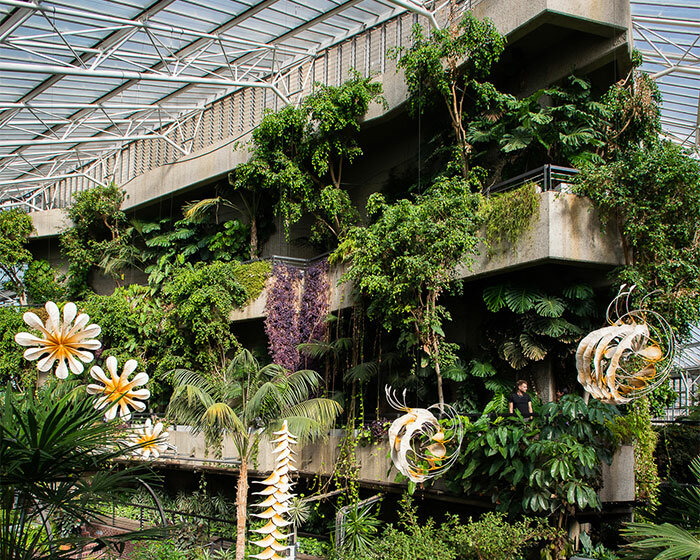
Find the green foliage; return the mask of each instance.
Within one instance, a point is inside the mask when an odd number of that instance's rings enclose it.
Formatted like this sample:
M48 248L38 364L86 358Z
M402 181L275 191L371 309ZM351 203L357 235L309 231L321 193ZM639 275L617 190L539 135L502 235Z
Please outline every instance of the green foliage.
M540 203L540 198L538 190L533 184L527 184L519 188L503 193L493 195L486 199L482 209L485 228L485 241L489 246L489 253L494 254L495 246L506 242L513 244L529 228L532 218L538 214Z
M367 555L374 547L378 534L381 522L376 513L372 509L372 504L361 506L356 503L350 506L344 518L343 525L345 533L345 539L342 544L342 551L345 556L358 556Z
M237 167L230 177L231 185L243 195L248 215L256 218L262 195L276 203L276 212L282 217L286 235L289 236L289 228L307 214L313 217L310 241L316 244L335 244L358 219L358 214L342 184L342 170L363 154L357 140L361 119L365 114L371 102L380 100L381 86L353 71L352 78L339 87L316 84L313 93L305 99L299 107L288 106L276 113L268 112L253 133L252 156L248 162Z
M245 291L247 299L246 302L251 302L257 299L263 291L266 282L272 271L272 263L269 261L256 261L251 263L240 264L233 269L233 276L238 283Z
M36 367L23 358L23 349L14 340L14 336L19 332L28 330L22 319L22 313L16 308L2 306L0 310L0 386L10 386L27 390L32 389L37 378Z
M68 210L68 217L74 224L60 235L61 250L69 262L67 286L70 298L74 299L85 295L89 292L88 277L92 269L99 268L110 273L115 279L119 278L124 268L135 260L137 251L133 245L133 230L129 226L127 218L121 207L125 194L117 185L112 184L106 187L98 186L77 194L72 206Z
M18 209L12 209L0 212L0 280L3 286L17 293L21 301L26 303L26 295L21 272L32 259L32 255L25 245L33 229L32 221L28 214Z
M33 260L24 274L24 282L27 296L29 300L37 304L43 304L47 301L59 301L66 298L66 292L65 287L58 282L57 277L58 273L46 260Z
M118 288L110 295L91 294L80 304L81 310L88 314L91 320L101 326L102 356L114 355L121 364L128 359L135 359L139 362L140 370L147 371L151 380L149 386L152 396L151 407L163 404L163 395L169 392L169 385L166 374L172 368L184 365L180 358L184 353L191 361L193 352L187 351L177 344L175 334L179 325L174 315L172 306L166 306L149 296L147 287L131 285L125 288Z
M63 536L55 534L51 540L43 531L37 532L32 528L43 526L43 519L51 520L58 516L75 518L84 523L94 521L99 513L97 505L103 501L118 500L136 476L144 476L143 469L131 466L116 466L113 461L139 447L125 443L120 422L102 422L103 411L95 410L93 399L86 397L76 399L72 394L62 397L49 386L42 389L36 397L32 392L21 395L8 388L4 394L3 410L0 416L0 557L9 559L52 558L67 557L71 554L55 550L60 544L84 544L91 539L71 534ZM125 535L124 539L135 540L139 535ZM104 537L100 540L103 546L111 539Z
M589 197L600 210L606 226L618 232L624 250L626 265L616 272L619 283L638 284L640 294L660 290L653 307L664 316L679 334L684 335L690 325L700 319L700 255L697 225L700 218L700 163L675 144L659 139L661 97L653 81L645 75L633 70L625 80L614 85L603 98L611 119L605 135L608 139L605 165L585 166L576 183L577 192Z
M310 537L298 537L298 552L305 555L327 557L330 551L329 545L327 542Z
M623 529L622 534L631 542L624 547L623 560L698 560L700 553L700 493L698 486L700 482L700 457L696 457L690 464L690 470L695 483L682 488L676 486L673 496L673 505L665 515L664 520L669 521L662 524L644 523L630 523Z
M387 204L379 193L372 195L367 204L367 212L372 222L367 226L353 228L332 257L333 259L350 258L351 264L344 279L353 281L356 290L370 301L367 311L369 317L379 320L386 330L399 330L404 347L423 351L422 366L427 366L429 361L438 374L438 391L441 402L440 368L449 366L454 360L453 350L444 341L443 321L449 318L449 313L439 302L440 297L455 279L457 265L468 265L477 242L479 195L471 194L467 183L460 179L447 179L443 178L421 195Z
M468 524L461 524L458 518L454 515L449 524L451 530L445 531L445 536L457 552L457 559L482 560L512 560L525 557L529 549L540 543L554 543L563 538L564 532L549 525L546 519L525 517L512 523L507 520L505 514L496 512L487 512L476 521L469 520Z
M571 75L564 87L556 86L539 90L524 98L520 99L512 95L495 92L490 101L488 109L470 123L467 138L476 145L483 144L486 151L493 144L499 149L499 168L508 165L520 171L536 162L578 167L588 162L602 162L600 153L605 145L605 126L610 113L605 103L593 99L590 81Z
M657 427L659 436L655 453L660 475L667 480L671 480L681 483L693 483L692 474L688 472L687 467L694 458L700 455L700 426L692 425L687 425L683 423L675 423Z
M140 257L145 265L145 271L149 276L149 284L153 292L158 292L168 278L174 274L177 268L189 263L221 261L227 262L246 259L249 231L249 227L234 219L219 223L218 216L218 207L227 202L219 198L190 204L183 218L173 222L169 217L158 222L134 222L134 226L141 236L145 246Z
M594 545L590 537L587 533L583 532L580 536L580 541L582 549L581 553L588 558L596 560L619 560L619 556L605 547L602 543L599 543Z
M569 286L563 290L551 291L519 284L496 284L484 289L483 299L487 309L494 315L487 320L485 350L496 348L502 365L507 366L506 371L520 370L531 364L549 357L558 360L563 368L575 350L574 343L589 329L596 310L593 291L590 287L582 284Z
M615 441L608 425L616 413L614 407L594 401L586 405L580 397L567 394L557 403L546 403L530 422L516 417L499 417L492 419L485 415L466 427L465 440L458 464L448 474L448 485L455 490L490 497L499 511L515 513L556 515L563 518L588 508L599 508L600 504L596 492L599 482L601 461L611 462Z
M471 150L463 121L464 115L481 103L485 91L490 91L493 86L485 87L479 82L487 77L493 64L497 62L505 46L505 38L499 34L494 25L488 20L480 21L467 12L459 22L444 29L433 30L427 37L420 25L416 24L413 29L413 39L411 47L393 49L393 54L399 58L398 67L403 69L409 92L409 109L415 114L420 113L441 99L449 115L456 143L463 178L467 178L469 169L469 154Z
M189 349L192 354L183 357L190 359L205 371L220 366L221 358L230 349L234 349L237 343L230 329L229 316L232 310L246 302L248 298L244 288L236 280L235 271L239 264L216 261L210 264L198 263L194 266L187 265L173 271L172 277L165 283L162 290L164 298L174 306L173 326L178 325L174 337L175 344L180 348Z

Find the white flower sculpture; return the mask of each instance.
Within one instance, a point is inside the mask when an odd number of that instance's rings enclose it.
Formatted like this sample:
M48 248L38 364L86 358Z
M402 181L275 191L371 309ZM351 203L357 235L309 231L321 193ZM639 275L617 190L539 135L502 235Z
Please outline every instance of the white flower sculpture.
M140 455L143 459L147 459L151 457L158 458L167 448L167 444L164 440L168 437L168 432L164 432L162 422L158 422L153 427L151 419L147 419L144 424L135 428L130 441L131 445L139 445L140 447L134 450L134 455Z
M77 307L73 302L66 303L63 309L63 322L57 305L51 300L44 305L48 315L45 325L35 313L27 312L22 316L27 325L41 332L43 337L33 335L26 332L20 332L15 336L15 340L19 345L30 347L23 353L26 359L32 361L38 359L37 368L42 372L47 372L52 369L54 362L58 362L55 374L57 378L64 379L68 378L69 370L75 374L81 374L84 370L83 362L88 363L94 359L94 354L88 350L96 350L101 347L101 343L93 338L100 334L101 330L99 326L95 324L88 325L89 316L83 313L77 314Z
M118 410L121 418L127 421L131 416L131 408L140 412L146 409L146 404L140 401L148 399L151 393L147 388L138 389L134 388L146 384L150 378L144 371L135 375L133 379L129 381L129 376L135 371L138 365L135 359L126 360L121 376L117 374L118 361L114 356L109 356L105 362L108 371L111 377L107 376L100 366L93 366L90 371L91 376L102 384L88 384L87 393L95 395L102 395L95 402L95 409L108 408L105 414L106 420L111 420L116 417Z

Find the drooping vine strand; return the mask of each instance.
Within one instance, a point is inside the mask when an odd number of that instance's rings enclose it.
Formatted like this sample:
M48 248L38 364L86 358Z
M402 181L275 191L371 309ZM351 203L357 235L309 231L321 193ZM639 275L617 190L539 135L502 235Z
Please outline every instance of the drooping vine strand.
M273 271L273 284L268 291L266 307L265 331L268 337L269 352L274 362L293 372L300 366L301 360L297 345L302 342L324 339L325 324L324 320L328 311L329 299L328 263L325 259L316 263L303 272L299 269L282 263L275 264Z
M296 347L299 342L299 318L297 290L297 285L301 278L301 271L297 268L281 263L276 263L273 268L273 283L267 294L265 326L265 331L268 338L268 344L269 352L274 362L290 371L295 371L299 360L299 352Z

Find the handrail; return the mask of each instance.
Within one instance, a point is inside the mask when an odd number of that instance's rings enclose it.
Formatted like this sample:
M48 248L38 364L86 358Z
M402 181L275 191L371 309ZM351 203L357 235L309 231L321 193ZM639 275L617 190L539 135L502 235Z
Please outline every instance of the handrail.
M488 195L498 193L506 192L512 190L530 182L539 185L543 191L550 191L554 189L567 179L572 179L579 173L578 169L548 164L542 166L526 172L492 186L485 189L484 194Z

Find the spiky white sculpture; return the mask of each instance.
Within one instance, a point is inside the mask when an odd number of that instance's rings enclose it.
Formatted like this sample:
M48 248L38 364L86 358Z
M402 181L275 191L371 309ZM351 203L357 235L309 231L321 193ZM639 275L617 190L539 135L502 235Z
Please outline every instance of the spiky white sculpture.
M276 467L268 478L263 481L255 481L265 486L263 490L255 493L266 497L261 503L255 505L266 508L262 513L253 515L268 521L264 526L252 531L265 536L252 543L264 549L260 554L250 556L261 560L284 560L278 553L287 550L286 540L291 535L282 533L281 529L292 523L283 517L289 512L289 501L293 496L290 491L292 486L289 479L289 473L296 470L294 464L292 445L296 443L296 437L289 432L286 419L281 430L273 433L277 438L271 442L276 445L272 453L276 455Z
M608 326L591 332L581 340L576 355L576 365L579 382L590 395L603 402L614 404L625 404L648 393L665 381L673 364L675 351L675 337L669 324L660 314L645 308L644 304L649 295L642 299L638 309L630 309L630 298L635 286L628 289L623 285L617 296L610 304L607 311Z

